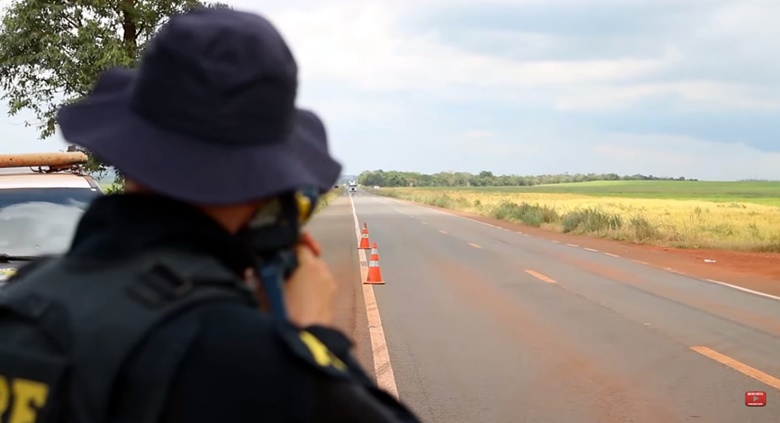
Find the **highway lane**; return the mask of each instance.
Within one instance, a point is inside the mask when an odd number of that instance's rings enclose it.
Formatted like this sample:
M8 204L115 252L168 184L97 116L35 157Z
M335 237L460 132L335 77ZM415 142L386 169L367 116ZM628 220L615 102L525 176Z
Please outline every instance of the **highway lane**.
M353 197L358 219L369 224L371 240L378 243L385 285L374 287L399 395L428 422L780 422L780 302L690 278L597 252L527 236L405 202L361 194ZM750 409L744 405L744 392L751 390L768 391L768 406ZM343 221L348 197L337 200Z

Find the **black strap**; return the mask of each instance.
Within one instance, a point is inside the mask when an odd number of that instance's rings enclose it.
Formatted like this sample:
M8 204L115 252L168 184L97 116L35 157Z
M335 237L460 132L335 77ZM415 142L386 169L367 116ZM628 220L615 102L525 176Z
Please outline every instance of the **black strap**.
M72 347L72 339L73 335L70 326L69 316L67 310L63 305L34 292L21 296L14 301L0 296L0 317L4 313L31 324L37 324L49 341L54 342L56 347L62 351L68 352Z
M199 322L185 315L155 331L139 350L123 373L121 394L116 409L111 413L117 423L149 423L158 422L164 409L179 366L196 339L200 328Z
M133 351L142 344L143 338L164 322L188 308L217 301L230 301L237 302L242 300L235 290L225 289L216 284L211 286L191 280L186 282L193 284L189 288L170 291L175 292L161 295L175 295L166 302L155 303L156 307L140 307L138 302L106 299L105 303L110 306L110 310L92 309L95 314L91 318L99 319L101 312L107 314L101 317L112 322L115 329L127 334L116 338L102 328L87 335L95 345L107 345L103 348L80 348L81 354L89 354L78 359L77 372L81 379L80 392L93 392L97 389L103 389L107 392L114 392L115 382L120 375L121 363L117 363L117 358L130 356ZM107 417L109 410L107 401L102 402L96 398L84 396L79 403L84 416L102 416L100 422ZM91 381L101 381L102 387L84 385L92 385ZM113 373L107 375L100 373L109 368Z

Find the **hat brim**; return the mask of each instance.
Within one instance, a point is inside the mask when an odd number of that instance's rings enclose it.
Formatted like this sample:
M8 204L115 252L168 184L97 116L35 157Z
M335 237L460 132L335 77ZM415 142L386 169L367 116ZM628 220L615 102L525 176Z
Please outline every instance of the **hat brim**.
M313 112L297 109L294 129L286 139L271 143L237 147L223 145L167 131L143 119L131 110L131 87L134 74L125 69L120 72L126 83L116 84L106 91L95 92L79 102L63 107L58 114L58 122L64 138L69 142L87 149L104 162L115 167L127 177L161 194L184 201L205 204L233 204L265 198L284 192L305 187L317 188L322 194L331 189L340 175L343 166L329 155L325 127Z

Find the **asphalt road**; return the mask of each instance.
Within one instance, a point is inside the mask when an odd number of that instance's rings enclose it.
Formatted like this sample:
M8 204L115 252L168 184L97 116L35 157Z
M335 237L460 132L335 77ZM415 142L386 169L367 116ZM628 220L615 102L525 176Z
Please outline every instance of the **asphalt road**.
M384 344L375 338L376 324L367 317L363 294L374 292L396 388L401 399L412 407L425 422L457 423L588 422L722 422L727 423L780 422L780 302L575 246L536 238L409 203L361 193L352 198L359 223L367 222L372 243L377 242L385 284L364 289L361 283L352 204L347 196L339 198L312 221L312 231L323 244L326 257L340 281L338 325L354 338L362 364L373 373ZM754 408L745 406L745 391L766 391L768 405Z

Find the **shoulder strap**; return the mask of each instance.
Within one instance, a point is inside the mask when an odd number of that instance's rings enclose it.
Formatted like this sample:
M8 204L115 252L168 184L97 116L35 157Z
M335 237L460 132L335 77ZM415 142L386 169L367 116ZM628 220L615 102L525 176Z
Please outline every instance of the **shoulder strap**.
M71 383L72 403L76 420L85 423L101 423L107 420L115 381L127 359L156 327L178 314L202 304L223 301L237 302L254 306L253 298L249 291L236 276L212 259L179 251L151 251L145 255L123 262L97 263L61 258L42 265L25 275L23 280L10 286L2 302L17 303L33 296L42 296L65 306L74 335L68 349L69 357L73 369Z
M118 423L154 423L158 422L164 410L179 367L199 333L199 323L196 319L180 318L171 323L163 326L153 332L140 348L138 354L134 356L129 366L122 370L122 391L116 406L111 412L114 421Z

